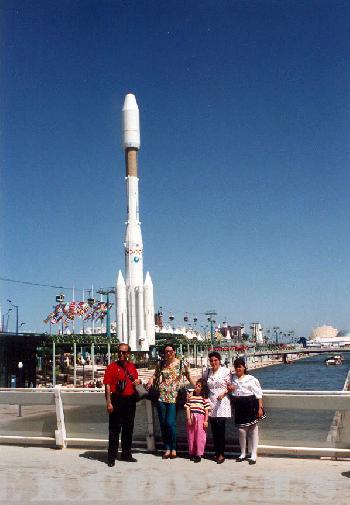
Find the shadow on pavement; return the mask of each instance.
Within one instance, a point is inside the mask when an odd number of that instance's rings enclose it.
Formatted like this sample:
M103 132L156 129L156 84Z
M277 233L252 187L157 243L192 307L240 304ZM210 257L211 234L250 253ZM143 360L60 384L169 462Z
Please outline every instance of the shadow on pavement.
M83 453L79 454L79 457L91 460L93 460L101 462L107 464L107 451L103 451L99 450L100 451L94 450L89 450L91 451L86 451Z
M341 475L345 477L350 478L350 471L346 471L348 472L342 472Z

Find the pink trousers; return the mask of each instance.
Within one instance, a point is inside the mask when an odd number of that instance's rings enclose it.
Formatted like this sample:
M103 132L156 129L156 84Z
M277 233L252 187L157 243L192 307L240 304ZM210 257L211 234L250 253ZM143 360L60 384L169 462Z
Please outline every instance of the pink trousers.
M190 426L187 422L187 432L189 451L190 456L203 456L206 443L206 431L203 426L204 420L204 415L198 413L194 413L190 415L192 419L192 423Z

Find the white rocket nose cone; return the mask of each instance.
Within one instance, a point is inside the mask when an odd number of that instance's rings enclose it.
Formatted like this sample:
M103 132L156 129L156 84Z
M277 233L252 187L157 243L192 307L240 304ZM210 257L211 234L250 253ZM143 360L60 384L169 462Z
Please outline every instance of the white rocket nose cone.
M138 107L135 96L134 94L127 94L125 97L123 108L122 110L139 110Z
M123 129L122 139L123 149L132 148L140 149L140 132L139 115L139 111L135 96L132 94L127 94L125 98L124 105L122 111L122 131Z

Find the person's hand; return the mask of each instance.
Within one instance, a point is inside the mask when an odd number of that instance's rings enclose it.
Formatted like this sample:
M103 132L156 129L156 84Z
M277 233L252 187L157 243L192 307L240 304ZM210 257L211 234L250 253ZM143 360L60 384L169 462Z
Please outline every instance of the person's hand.
M114 410L114 408L111 402L107 402L106 409L107 407L107 412L110 413L112 413Z
M222 393L218 395L217 399L220 401L225 397L226 393Z
M231 392L235 391L236 387L235 385L231 384L230 383L227 387L227 391L230 392Z
M185 362L183 368L183 376L184 374L187 378L188 377L190 373L189 369L189 365L188 362Z
M262 417L264 413L263 408L261 407L259 407L258 412L258 417Z
M191 417L187 419L187 423L190 427L191 426L193 422Z
M136 386L140 384L142 384L142 380L138 379L136 379L133 383L134 386Z
M208 421L204 421L203 426L205 430L208 428Z

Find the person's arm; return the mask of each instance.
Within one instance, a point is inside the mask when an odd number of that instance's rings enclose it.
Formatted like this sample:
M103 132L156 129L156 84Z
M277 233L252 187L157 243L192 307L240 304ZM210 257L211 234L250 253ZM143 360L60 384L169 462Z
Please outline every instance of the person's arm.
M136 367L132 367L134 368L132 375L134 378L135 376L135 380L133 381L133 385L136 386L140 384L142 384L142 379L141 381L138 377L138 373Z
M159 373L159 367L157 364L154 372L154 373L148 380L146 387L149 389L153 384L156 377L156 374Z
M112 413L114 409L113 406L111 399L111 393L110 386L109 384L105 384L105 395L107 412L110 413Z
M252 383L251 390L258 400L258 417L262 417L263 415L263 406L262 391L260 383L257 378L253 378Z
M207 408L205 411L205 417L203 425L204 429L207 429L208 425L209 411Z
M191 414L189 405L185 405L186 419L187 422L190 426L192 423Z
M188 364L185 364L184 367L184 374L187 379L191 385L191 386L195 387L196 385L196 380L195 380L191 377Z
M228 389L226 389L226 391L223 392L218 395L217 399L221 401L224 397L228 395L229 392ZM224 383L225 381L226 388L230 385L230 373L228 373L224 379Z

